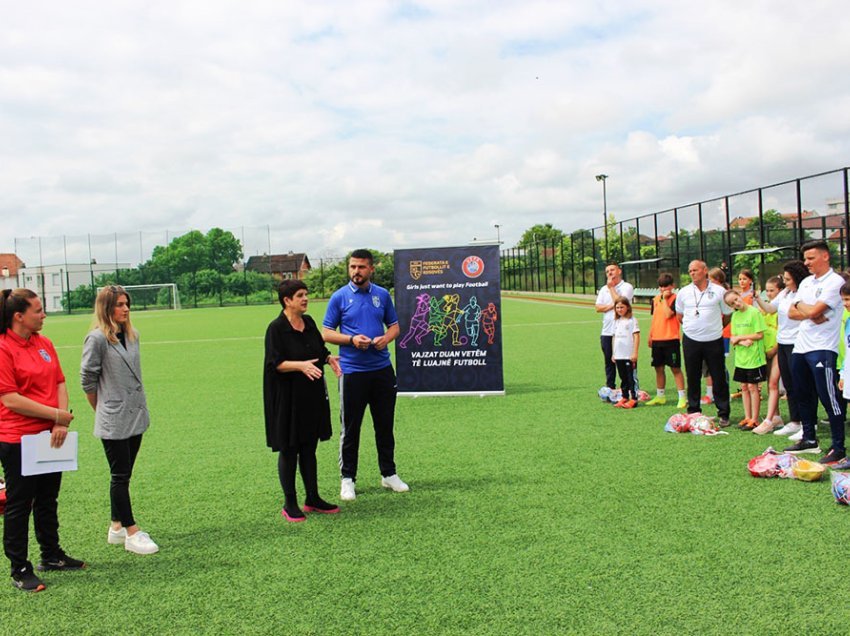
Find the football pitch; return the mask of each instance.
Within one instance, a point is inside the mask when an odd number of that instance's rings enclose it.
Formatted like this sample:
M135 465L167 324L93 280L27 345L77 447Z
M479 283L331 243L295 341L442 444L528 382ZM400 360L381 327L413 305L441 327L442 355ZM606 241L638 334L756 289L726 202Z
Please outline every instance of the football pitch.
M711 438L662 432L675 406L619 411L595 397L604 380L599 342L600 317L589 307L505 298L500 316L505 354L505 397L399 398L396 423L396 463L411 492L401 495L381 488L369 418L364 423L356 502L342 503L340 515L310 515L306 523L288 524L279 514L282 503L275 456L265 445L262 404L263 333L280 308L272 306L133 313L133 322L141 333L143 370L152 423L142 445L131 488L136 518L162 549L156 556L139 556L107 544L109 472L100 442L91 435L94 417L79 387L79 360L90 316L48 317L43 333L55 342L68 381L80 439L80 471L64 475L59 512L63 548L90 564L85 572L45 573L46 592L27 596L6 583L0 589L0 634L732 634L795 633L846 634L850 624L846 572L850 511L835 504L828 484L750 477L745 462L769 445L783 446L784 438L739 432ZM339 503L337 387L329 380L335 436L318 447L320 492ZM652 393L655 383L645 342L649 315L641 312L640 386ZM315 301L308 310L320 323L325 304ZM733 401L732 420L743 418L740 400ZM38 546L31 538L30 559L38 560Z

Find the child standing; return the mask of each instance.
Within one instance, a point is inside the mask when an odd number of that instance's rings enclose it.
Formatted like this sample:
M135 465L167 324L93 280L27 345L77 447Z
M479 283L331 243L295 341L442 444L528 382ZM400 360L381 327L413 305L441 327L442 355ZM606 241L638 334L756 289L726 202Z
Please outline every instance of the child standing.
M759 384L767 379L766 360L763 338L766 327L761 312L746 303L743 297L737 291L728 291L724 296L724 302L735 310L731 316L732 332L730 343L734 348L735 362L734 380L741 383L745 418L739 422L739 429L752 431L758 424L761 397Z
M680 324L675 311L675 303L676 295L673 291L673 276L668 273L662 273L658 279L659 293L652 301L651 307L652 319L648 341L648 345L651 349L652 363L656 373L657 396L647 402L647 406L662 405L666 404L666 380L665 365L670 367L678 393L677 408L687 408L687 400L684 387L684 379L681 369Z
M758 293L754 294L754 306L758 305L763 313L766 327L764 334L764 345L768 371L768 402L766 418L752 431L757 434L764 434L773 431L775 427L784 425L779 412L779 389L780 371L778 361L778 345L777 341L778 329L778 314L773 302L784 288L783 278L776 276L769 278L765 286L765 293L768 300L764 301Z
M637 407L637 396L635 386L634 371L637 361L640 337L640 330L637 320L633 316L631 304L626 298L622 297L616 301L614 308L615 313L612 360L615 364L621 380L622 398L614 406L620 408L631 409Z
M844 322L844 336L839 344L839 348L844 352L843 364L840 371L839 389L843 392L842 397L846 400L850 400L850 382L846 382L850 375L850 316ZM850 282L843 284L840 292L845 310L845 315L850 309ZM850 469L850 456L846 458L830 467L834 470L846 470Z

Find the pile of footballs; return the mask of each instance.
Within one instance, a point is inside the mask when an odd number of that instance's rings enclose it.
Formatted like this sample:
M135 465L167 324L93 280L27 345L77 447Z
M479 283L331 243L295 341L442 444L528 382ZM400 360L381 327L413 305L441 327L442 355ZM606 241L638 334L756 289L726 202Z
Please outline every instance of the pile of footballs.
M708 436L721 435L727 435L728 433L720 430L718 426L714 423L714 418L706 416L701 413L694 413L688 414L680 413L676 413L669 418L664 428L665 432L680 433L690 433L696 435L704 435Z
M820 481L826 472L826 466L817 462L802 459L793 454L780 452L769 447L761 454L751 459L747 465L748 470L754 477L767 478L777 477L805 481ZM831 471L831 489L836 502L843 505L850 505L850 472Z
M598 396L601 400L615 404L620 401L622 397L622 393L621 389L612 389L606 386L602 386L598 391ZM650 399L650 395L645 390L638 390L638 402L645 402Z

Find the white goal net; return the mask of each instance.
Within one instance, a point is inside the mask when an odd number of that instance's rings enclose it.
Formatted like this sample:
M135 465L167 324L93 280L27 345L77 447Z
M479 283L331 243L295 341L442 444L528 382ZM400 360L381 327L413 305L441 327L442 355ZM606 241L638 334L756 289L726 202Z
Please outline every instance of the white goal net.
M162 284L124 285L121 286L131 295L133 308L142 309L173 309L177 310L181 309L179 293L176 283L164 283Z

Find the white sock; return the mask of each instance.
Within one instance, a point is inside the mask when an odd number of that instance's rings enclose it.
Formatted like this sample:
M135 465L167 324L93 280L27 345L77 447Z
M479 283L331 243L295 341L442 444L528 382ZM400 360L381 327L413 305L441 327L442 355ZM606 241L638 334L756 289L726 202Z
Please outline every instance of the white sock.
M713 398L713 386L707 386L706 390L706 394L708 397Z
M665 395L665 389L663 388L658 388L657 391L657 397L664 397Z
M678 394L679 398L685 398L686 396L686 390L682 389L684 390L678 390Z

